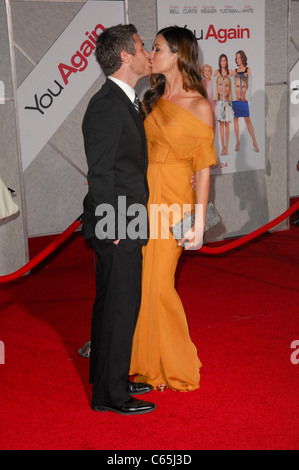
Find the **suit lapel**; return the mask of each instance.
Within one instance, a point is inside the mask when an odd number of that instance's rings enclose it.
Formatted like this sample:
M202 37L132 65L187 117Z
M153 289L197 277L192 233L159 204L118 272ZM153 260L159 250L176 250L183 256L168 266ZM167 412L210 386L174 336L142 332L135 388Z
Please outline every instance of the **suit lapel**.
M125 103L127 108L132 116L133 119L143 139L147 140L146 139L143 121L141 114L138 113L135 108L133 104L128 97L124 91L116 84L111 80L107 79L106 83L105 83L109 88L113 90L118 97L120 99Z
M143 120L142 116L136 110L133 104L123 90L111 80L107 79L104 85L105 86L109 87L126 106L132 116L133 121L134 121L143 141L143 145L144 151L143 155L144 165L144 173L146 192L148 196L147 170L148 164L148 157L147 142Z

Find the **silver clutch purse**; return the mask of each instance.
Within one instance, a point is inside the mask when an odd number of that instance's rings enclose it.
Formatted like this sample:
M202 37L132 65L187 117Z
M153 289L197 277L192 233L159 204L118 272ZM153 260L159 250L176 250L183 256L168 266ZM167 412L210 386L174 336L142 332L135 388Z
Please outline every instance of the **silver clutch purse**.
M184 219L177 223L171 226L170 227L174 237L178 240L181 240L186 232L193 226L195 217L195 213L194 212L190 213L184 213ZM213 203L212 202L208 202L206 214L205 227L205 232L216 225L221 222L222 219ZM187 243L185 242L182 246L183 246Z

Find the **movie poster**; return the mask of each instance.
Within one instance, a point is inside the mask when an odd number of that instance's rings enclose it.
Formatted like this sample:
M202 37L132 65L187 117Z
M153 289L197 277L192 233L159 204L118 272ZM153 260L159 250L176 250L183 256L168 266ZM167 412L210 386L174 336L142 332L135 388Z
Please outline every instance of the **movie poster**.
M229 4L221 0L208 3L198 0L192 0L189 4L181 0L157 0L158 29L172 25L176 25L189 28L193 31L198 41L199 49L199 58L202 70L202 77L214 115L215 146L217 155L217 165L211 166L211 174L221 174L262 169L265 168L265 26L265 0L252 0L248 2L239 0Z

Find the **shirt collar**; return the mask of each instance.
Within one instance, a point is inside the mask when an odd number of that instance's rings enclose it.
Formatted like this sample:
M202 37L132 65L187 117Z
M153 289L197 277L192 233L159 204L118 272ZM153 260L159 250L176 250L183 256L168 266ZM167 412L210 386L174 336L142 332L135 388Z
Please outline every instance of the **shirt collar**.
M108 76L107 78L111 80L119 86L124 92L128 97L133 104L135 97L135 91L131 86L119 79L112 76Z

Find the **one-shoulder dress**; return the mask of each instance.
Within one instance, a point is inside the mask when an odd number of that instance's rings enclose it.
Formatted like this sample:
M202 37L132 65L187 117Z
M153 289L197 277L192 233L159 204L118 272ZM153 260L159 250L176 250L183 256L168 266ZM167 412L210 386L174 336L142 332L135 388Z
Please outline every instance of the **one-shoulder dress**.
M193 173L217 162L214 146L214 130L185 109L171 102L160 98L153 110L146 118L145 123L149 154L148 179L150 193L148 207L150 222L150 240L143 250L142 285L142 296L141 305L133 340L130 371L130 375L139 375L133 380L150 384L156 388L163 384L174 390L189 391L199 388L200 371L201 363L197 354L197 350L190 337L187 319L181 300L175 288L175 272L182 249L174 238L169 228L170 222L175 223L182 218L184 208L195 203L195 194L190 182ZM173 205L181 207L179 212L173 211L173 219L169 222L167 208ZM161 208L161 218L157 208ZM193 302L197 303L196 297Z

